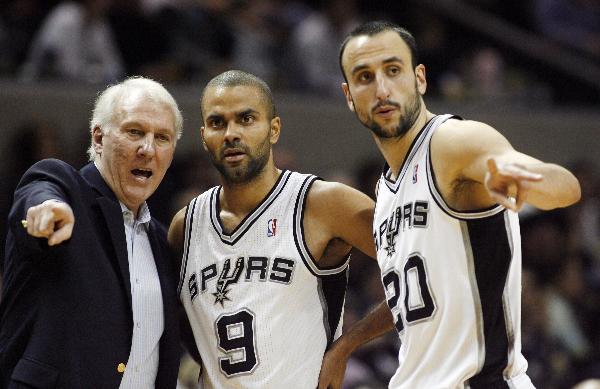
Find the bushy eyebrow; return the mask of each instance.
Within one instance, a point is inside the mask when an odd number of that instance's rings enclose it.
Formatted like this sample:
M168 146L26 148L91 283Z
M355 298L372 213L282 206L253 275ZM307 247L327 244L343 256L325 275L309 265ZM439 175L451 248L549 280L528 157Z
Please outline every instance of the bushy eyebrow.
M257 116L261 113L251 108L248 108L244 110L237 113L236 116L239 118L241 118L247 115L251 115L250 114Z
M213 120L219 119L223 119L223 115L217 114L210 114L206 119L207 122Z
M393 56L382 61L383 64L398 62L404 65L404 61L398 57L397 56ZM351 74L355 74L360 71L369 68L369 66L365 65L357 65L357 66L353 68Z

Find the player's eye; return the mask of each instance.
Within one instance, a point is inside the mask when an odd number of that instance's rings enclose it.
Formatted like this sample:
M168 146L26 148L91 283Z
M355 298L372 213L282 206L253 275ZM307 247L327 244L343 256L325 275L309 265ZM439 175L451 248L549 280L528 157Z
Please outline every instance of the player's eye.
M401 71L401 69L397 66L391 66L386 69L388 75L393 76L398 75Z
M254 122L255 119L253 115L247 114L242 117L242 123L246 124L250 124Z
M373 77L371 73L369 72L362 72L357 75L357 80L362 83L370 82L371 81Z
M212 119L208 121L208 125L213 128L218 128L223 126L223 120L219 119Z

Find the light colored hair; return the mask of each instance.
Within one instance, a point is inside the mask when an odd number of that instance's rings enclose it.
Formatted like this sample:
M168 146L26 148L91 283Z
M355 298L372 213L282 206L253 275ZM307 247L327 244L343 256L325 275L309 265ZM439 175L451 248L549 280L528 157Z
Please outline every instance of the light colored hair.
M121 113L120 106L125 97L135 91L140 91L154 102L164 105L172 111L175 120L174 123L176 140L182 136L183 120L182 115L174 98L161 84L153 80L142 77L131 77L120 83L110 86L100 93L95 102L90 123L90 131L99 126L103 134L115 129L117 125L119 116ZM90 146L87 151L90 161L94 161L97 157L92 138Z

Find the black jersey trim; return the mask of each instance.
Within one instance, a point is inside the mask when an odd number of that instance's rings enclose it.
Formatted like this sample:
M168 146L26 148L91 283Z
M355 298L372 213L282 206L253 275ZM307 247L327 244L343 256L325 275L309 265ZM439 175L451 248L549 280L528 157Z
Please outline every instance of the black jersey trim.
M469 235L464 238L473 261L474 275L477 291L473 293L479 297L479 301L475 301L478 312L476 312L483 335L483 345L480 345L480 352L483 352L478 373L469 379L468 384L472 389L487 388L509 388L508 384L505 380L504 373L509 364L509 354L511 347L505 309L504 296L510 268L513 257L510 231L505 219L507 211L482 219L462 221L463 233Z
M335 335L343 322L343 310L349 274L348 267L345 271L335 274L325 276L318 278L318 292L323 311L323 321L327 342L326 350L329 348L335 339Z
M312 175L305 179L297 196L293 216L293 232L294 240L297 250L306 266L311 273L317 277L335 274L342 272L347 267L349 259L349 255L347 255L345 260L341 265L332 267L320 267L312 255L305 240L304 225L304 211L306 207L307 197L308 192L316 180L320 180L320 178Z
M435 115L423 127L412 142L404 159L401 165L400 173L395 181L391 177L391 170L386 161L382 175L383 180L390 191L395 194L398 190L401 182L407 170L407 168L426 137L429 130L440 116Z
M187 266L189 255L189 251L193 226L194 215L195 211L196 204L198 200L198 196L189 203L186 209L184 220L184 251L182 254L182 260L180 270L180 277L177 289L178 296L180 296L184 281L187 270Z
M231 233L225 233L223 225L219 215L221 210L219 202L219 194L222 188L221 186L215 188L211 194L210 203L210 210L211 222L214 229L222 242L228 245L233 245L237 243L250 228L278 197L285 187L291 176L291 171L283 170L275 183L269 192L257 206L245 217Z
M433 169L431 153L431 140L429 143L427 150L427 161L426 166L428 186L430 193L436 203L443 212L454 218L463 220L476 219L492 216L501 212L505 209L503 206L497 204L487 208L474 210L463 211L457 210L449 206L444 199L439 190L435 176L435 173Z

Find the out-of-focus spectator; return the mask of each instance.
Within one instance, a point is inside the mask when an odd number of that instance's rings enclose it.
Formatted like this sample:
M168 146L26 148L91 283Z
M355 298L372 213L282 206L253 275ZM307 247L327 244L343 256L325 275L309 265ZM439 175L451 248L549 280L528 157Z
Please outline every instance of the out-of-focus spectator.
M600 58L600 3L595 0L535 0L534 9L534 17L539 30L544 34L560 42L590 55L596 58Z
M60 78L68 80L101 83L113 81L124 75L124 67L122 57L115 40L114 34L106 18L106 14L113 0L81 0L63 2L54 8L44 21L33 42L27 60L21 71L21 78L28 81L47 78Z
M330 1L321 1L321 6L298 24L292 34L292 46L299 71L295 73L303 80L305 88L313 92L322 93L336 96L340 94L340 86L343 81L339 71L338 58L339 47L342 40L360 21L356 0L332 0Z
M60 148L61 142L59 130L50 123L40 122L28 122L17 128L6 146L5 156L0 174L0 276L2 272L1 266L4 262L4 245L6 237L6 222L13 197L13 193L22 174L34 163L45 158L60 158L65 159L64 148Z
M126 74L135 75L142 75L164 81L178 80L180 77L179 66L167 57L169 53L169 37L159 24L153 20L152 16L144 13L140 4L140 0L114 1L108 13L108 19L115 38L116 43L123 60Z
M570 244L578 246L594 259L593 270L596 281L596 285L600 288L600 181L599 170L592 161L586 160L580 160L573 164L572 170L580 182L582 191L582 198L580 202L573 207L569 208L569 223L572 227L571 237L575 241Z
M276 0L239 0L235 6L231 21L234 40L232 55L232 66L237 69L243 70L254 74L263 79L269 84L277 85L277 62L280 55L277 50L281 42L282 24L278 17L279 5Z
M50 0L45 1L37 0L4 0L0 4L0 73L10 74L14 74L25 59L31 42L37 29L42 22L48 10L57 0Z
M232 4L232 0L188 0L157 6L153 15L160 25L169 41L170 52L169 57L181 67L181 79L185 81L194 81L206 79L231 67L231 62L234 40L234 35L229 21Z

